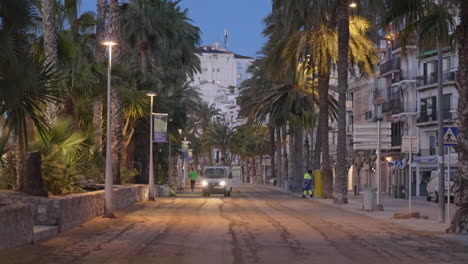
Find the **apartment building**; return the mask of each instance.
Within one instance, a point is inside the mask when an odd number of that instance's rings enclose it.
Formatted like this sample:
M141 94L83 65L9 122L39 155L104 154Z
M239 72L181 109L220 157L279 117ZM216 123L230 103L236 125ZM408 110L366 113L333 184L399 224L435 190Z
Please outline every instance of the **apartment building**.
M426 195L426 185L429 180L430 172L437 169L437 159L436 155L437 143L437 123L438 119L437 104L443 103L444 126L452 126L456 125L456 108L458 100L455 78L458 65L458 58L455 50L448 48L443 49L443 98L438 98L437 93L438 83L437 50L421 51L415 46L402 47L397 39L393 35L387 38L385 48L381 50L381 59L374 78L350 80L349 100L353 101L353 108L348 121L351 125L366 122L374 122L378 119L382 121L391 123L391 150L382 151L381 160L382 181L381 190L387 193L394 194L400 192L394 186L399 186L408 191L409 185L409 175L411 175L412 189L412 195L422 196ZM420 152L414 156L410 173L408 164L409 158L408 153L402 153L402 136L419 136L419 142L413 142L419 144ZM401 168L394 167L395 161L401 161L406 165ZM370 186L376 187L371 182ZM355 151L354 156L359 152Z

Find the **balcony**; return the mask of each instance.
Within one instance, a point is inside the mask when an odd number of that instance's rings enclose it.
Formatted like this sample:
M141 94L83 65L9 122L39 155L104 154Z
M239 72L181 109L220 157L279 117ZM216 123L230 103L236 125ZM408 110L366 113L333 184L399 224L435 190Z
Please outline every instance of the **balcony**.
M424 149L420 149L419 155L422 156L431 156L436 155L437 151L436 147L432 147L434 148Z
M394 115L402 113L416 113L417 111L417 105L413 103L411 104L402 102L401 99L392 99L387 102L383 104L383 112L385 113L389 113L393 115Z
M401 63L400 58L396 58L388 61L381 65L380 66L380 75L383 76L384 76L394 71L399 71Z
M424 123L435 122L438 120L438 116L436 111L433 112L433 113L429 115L427 112L422 112L418 114L417 121L418 124ZM457 114L455 113L453 109L447 108L443 108L444 122L451 122L455 120L457 118Z
M438 83L438 79L437 72L434 72L429 75L425 75L419 76L418 75L416 85L417 87L434 86ZM443 74L442 75L442 79L443 83L454 82L455 82L456 78L456 72L447 72Z

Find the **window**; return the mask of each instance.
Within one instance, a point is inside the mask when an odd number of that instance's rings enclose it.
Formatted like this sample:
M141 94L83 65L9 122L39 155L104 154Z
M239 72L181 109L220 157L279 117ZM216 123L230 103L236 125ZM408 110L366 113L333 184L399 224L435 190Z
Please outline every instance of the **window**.
M212 72L215 72L215 69L213 67Z
M421 111L420 122L436 121L437 119L437 110L436 112L437 106L437 100L436 96L431 96L433 97L423 98L421 99L421 103L420 107Z
M429 138L429 155L436 155L437 138L435 135L430 135Z
M424 85L432 84L433 83L437 82L437 61L429 61L431 62L424 63L423 70L424 81Z
M208 71L208 68L206 68L202 69L206 72Z
M220 68L217 68L217 72L220 72Z
M452 119L451 112L450 113L451 107L451 94L447 94L443 95L443 110L444 120L451 119Z

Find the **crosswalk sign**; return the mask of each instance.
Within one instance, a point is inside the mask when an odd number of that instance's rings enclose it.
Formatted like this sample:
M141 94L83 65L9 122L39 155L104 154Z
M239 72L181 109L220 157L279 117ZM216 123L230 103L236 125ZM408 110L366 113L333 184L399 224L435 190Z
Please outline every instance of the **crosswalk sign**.
M444 146L454 146L457 144L458 140L458 127L444 127Z

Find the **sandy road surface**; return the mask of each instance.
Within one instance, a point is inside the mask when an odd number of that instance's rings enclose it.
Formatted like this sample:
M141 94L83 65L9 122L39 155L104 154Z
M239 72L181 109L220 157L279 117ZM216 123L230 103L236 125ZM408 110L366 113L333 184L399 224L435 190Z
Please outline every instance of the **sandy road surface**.
M266 188L255 186L243 186L235 189L232 197L213 196L209 198L202 198L199 192L184 194L180 197L160 199L156 202L146 202L136 205L129 210L118 212L118 218L114 219L98 218L87 223L82 226L63 233L58 237L36 246L27 246L6 251L0 251L0 263L64 263L68 264L83 263L232 263L383 263L464 263L468 263L468 248L437 238L427 233L420 233L404 230L399 227L364 216L329 207L307 199L302 199Z

